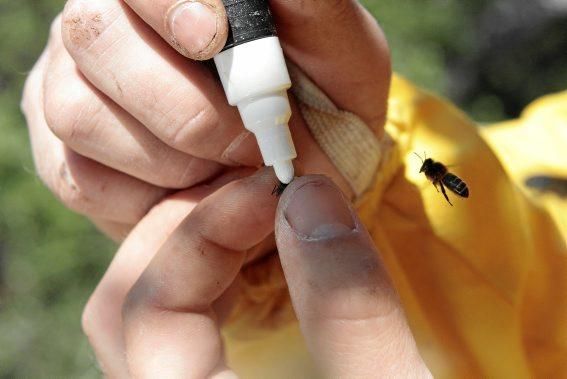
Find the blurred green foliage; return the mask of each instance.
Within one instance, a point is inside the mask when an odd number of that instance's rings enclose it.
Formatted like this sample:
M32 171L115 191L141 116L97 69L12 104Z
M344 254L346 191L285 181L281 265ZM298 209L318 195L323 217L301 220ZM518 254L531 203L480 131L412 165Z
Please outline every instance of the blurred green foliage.
M63 5L63 1L16 1L0 0L0 159L0 378L99 377L98 372L87 343L80 329L81 310L109 261L114 247L81 217L65 210L45 188L35 174L25 123L19 109L22 86L28 72L39 55L46 41L50 22Z
M0 186L0 378L25 377L99 377L96 365L80 328L80 315L83 307L112 256L115 246L104 238L84 219L64 209L41 183L34 173L25 123L19 109L21 90L27 74L43 48L51 21L65 3L61 0L0 0ZM476 27L479 14L489 1L464 0L365 0L365 5L377 16L389 39L395 70L427 89L442 94L449 94L451 85L447 67L451 57L475 55ZM483 119L499 119L505 117L502 99L489 92L474 96L462 105ZM557 78L564 78L567 72L551 73ZM526 98L535 97L534 93L527 93ZM551 87L538 88L543 93Z

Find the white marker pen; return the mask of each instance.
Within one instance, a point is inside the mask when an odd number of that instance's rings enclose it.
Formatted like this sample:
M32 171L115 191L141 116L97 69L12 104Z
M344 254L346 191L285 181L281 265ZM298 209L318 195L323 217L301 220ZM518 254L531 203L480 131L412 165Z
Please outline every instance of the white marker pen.
M229 23L229 34L225 48L214 59L221 80L229 103L238 108L245 127L255 135L266 166L273 166L277 177L283 184L288 184L294 179L294 168L291 160L297 156L288 125L292 113L286 91L292 86L267 0L223 0Z

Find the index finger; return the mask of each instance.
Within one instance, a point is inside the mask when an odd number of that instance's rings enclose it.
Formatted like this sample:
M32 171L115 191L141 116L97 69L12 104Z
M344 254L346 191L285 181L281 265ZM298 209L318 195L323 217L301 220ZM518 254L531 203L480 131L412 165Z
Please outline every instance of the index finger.
M194 377L203 378L219 372L228 373L224 366L219 321L213 305L231 286L245 260L247 251L261 242L273 232L273 223L277 199L270 194L275 179L270 169L265 169L254 176L229 184L201 202L171 236L152 261L129 293L123 311L124 332L129 366L133 377Z

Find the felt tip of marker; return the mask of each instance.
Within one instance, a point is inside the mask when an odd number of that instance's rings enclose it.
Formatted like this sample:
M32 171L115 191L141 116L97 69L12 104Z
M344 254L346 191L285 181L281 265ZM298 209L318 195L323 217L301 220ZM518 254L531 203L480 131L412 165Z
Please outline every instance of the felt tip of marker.
M294 167L291 160L286 160L284 161L278 161L273 163L274 170L277 177L280 182L284 184L290 184L294 177Z

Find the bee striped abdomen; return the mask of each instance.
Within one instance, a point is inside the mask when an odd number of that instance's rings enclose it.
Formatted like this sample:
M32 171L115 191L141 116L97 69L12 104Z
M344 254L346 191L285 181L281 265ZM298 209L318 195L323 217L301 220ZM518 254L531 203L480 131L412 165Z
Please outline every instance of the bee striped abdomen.
M465 182L455 175L448 172L442 179L443 184L454 193L462 197L467 198L469 197L469 190Z

